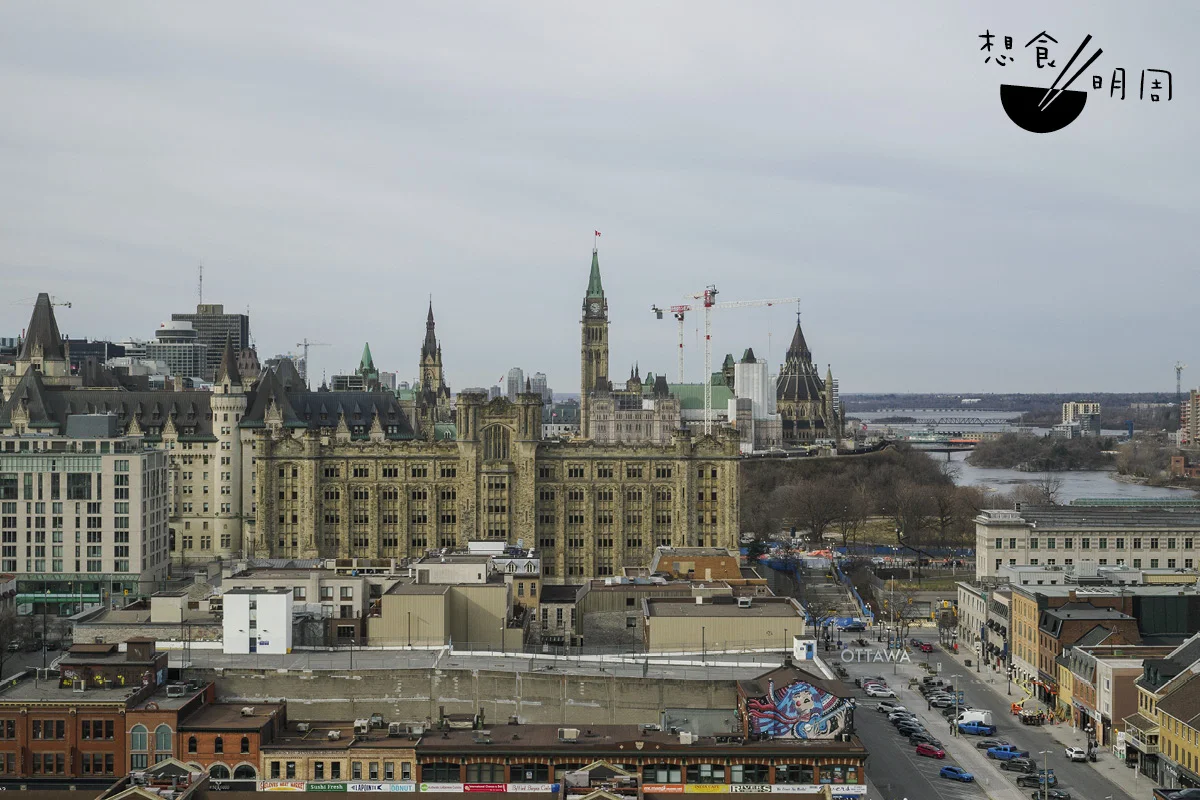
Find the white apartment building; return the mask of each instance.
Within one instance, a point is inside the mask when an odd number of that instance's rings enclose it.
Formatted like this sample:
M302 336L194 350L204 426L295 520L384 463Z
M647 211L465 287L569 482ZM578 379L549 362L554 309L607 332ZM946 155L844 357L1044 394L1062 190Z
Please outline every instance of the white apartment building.
M223 651L227 654L286 654L291 652L293 641L293 590L285 586L274 589L256 589L238 588L229 590L222 595L223 615Z
M1189 503L1160 503L1141 505L1085 505L1028 507L1018 510L984 510L976 519L977 579L997 577L1001 567L1024 565L1034 567L1084 565L1091 567L1122 565L1138 569L1194 569L1199 557L1196 547L1200 542L1200 509Z
M119 436L116 417L107 414L69 415L63 434L41 434L29 432L0 436L0 572L14 574L18 583L18 604L46 603L50 606L102 603L125 594L152 593L156 582L166 578L169 559L168 454L148 446L140 436Z
M986 624L987 614L987 588L966 582L957 582L957 605L958 639L961 646L977 648L980 641L981 631Z

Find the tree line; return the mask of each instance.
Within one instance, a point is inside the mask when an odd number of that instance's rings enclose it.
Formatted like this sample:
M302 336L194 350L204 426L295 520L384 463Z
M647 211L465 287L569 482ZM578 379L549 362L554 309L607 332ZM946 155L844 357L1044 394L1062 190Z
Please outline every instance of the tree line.
M847 547L860 543L902 544L912 548L973 546L975 538L974 518L985 508L1013 508L1018 503L1051 504L1057 501L1062 481L1047 473L1029 485L1018 486L1012 493L989 492L979 487L955 485L954 466L930 458L928 454L900 445L870 455L823 459L745 462L742 471L741 502L741 530L764 540L794 529L816 543L830 535L836 545Z

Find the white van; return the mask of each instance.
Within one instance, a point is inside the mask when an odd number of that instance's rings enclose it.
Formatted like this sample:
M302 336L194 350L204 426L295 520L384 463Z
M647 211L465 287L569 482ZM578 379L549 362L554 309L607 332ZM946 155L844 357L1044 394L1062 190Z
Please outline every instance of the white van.
M969 710L961 713L955 721L957 724L961 724L975 722L990 726L994 726L993 715L991 711L983 710Z

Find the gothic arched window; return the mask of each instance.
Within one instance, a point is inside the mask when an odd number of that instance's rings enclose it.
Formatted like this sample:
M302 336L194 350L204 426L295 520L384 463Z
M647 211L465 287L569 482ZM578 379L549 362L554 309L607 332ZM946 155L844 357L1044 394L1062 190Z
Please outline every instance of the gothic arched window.
M484 432L484 460L505 460L509 459L510 437L508 428L500 425L490 425Z

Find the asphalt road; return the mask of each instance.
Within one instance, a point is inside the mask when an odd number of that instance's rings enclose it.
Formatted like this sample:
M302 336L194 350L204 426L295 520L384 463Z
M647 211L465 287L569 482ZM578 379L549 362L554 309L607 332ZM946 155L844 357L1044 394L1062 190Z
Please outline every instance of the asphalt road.
M907 689L908 679L929 674L915 665L922 659L943 663L941 677L957 681L958 688L965 692L965 702L975 708L991 710L998 729L996 736L1026 749L1041 763L1040 751L1049 750L1049 763L1059 780L1058 788L1070 791L1073 800L1132 800L1122 788L1105 778L1105 771L1126 769L1111 754L1103 753L1099 763L1066 763L1062 745L1041 728L1022 726L1009 711L1005 697L998 697L983 682L993 675L972 672L947 655L936 650L929 655L913 654L911 663L896 664L868 661L843 663L851 677L880 676L898 693L897 701L921 718L930 732L943 742L948 756L944 762L916 756L914 748L896 732L884 715L875 710L878 701L858 694L858 708L855 715L856 730L870 752L867 773L876 790L868 797L889 800L936 798L943 800L976 800L985 796L991 800L1027 800L1035 790L1016 786L1017 773L1006 772L974 746L978 740L970 736L951 737L950 724L941 716L940 709L929 710L920 692ZM939 767L946 764L961 766L976 776L976 785L959 784L936 777ZM880 652L872 639L870 651ZM1014 688L1014 697L1023 696ZM928 640L936 644L936 635Z

